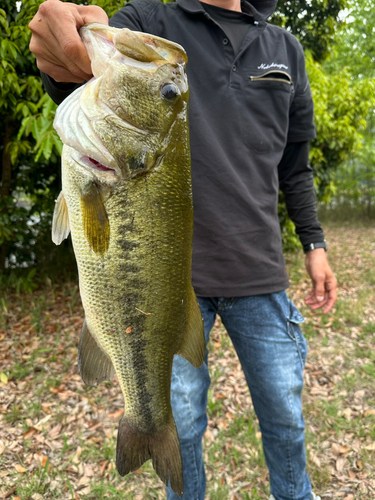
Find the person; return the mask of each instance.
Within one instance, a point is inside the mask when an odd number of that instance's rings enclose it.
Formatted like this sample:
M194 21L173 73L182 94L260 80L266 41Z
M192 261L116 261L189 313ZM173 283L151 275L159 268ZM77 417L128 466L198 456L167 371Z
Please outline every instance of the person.
M271 486L271 500L307 500L320 498L313 493L307 472L301 397L307 346L299 325L304 319L285 293L288 283L282 251L281 233L277 215L279 186L284 193L288 211L306 253L306 267L312 281L312 288L305 301L313 309L331 310L336 299L337 282L327 260L324 234L318 219L312 171L308 163L309 141L316 137L313 114L313 104L301 45L290 33L265 21L276 8L277 0L185 0L164 4L158 0L133 0L115 14L110 21L111 26L146 32L169 39L182 45L188 54L187 74L190 86L189 111L194 213L192 280L202 312L207 343L217 313L221 317L240 359L259 422ZM90 22L109 23L105 12L97 6L85 6L46 0L30 24L32 34L30 49L35 54L47 91L58 104L81 83L91 78L90 62L78 34L79 27ZM207 354L203 367L196 369L180 356L175 357L172 378L172 405L181 444L184 474L184 500L204 500L206 483L202 452L202 439L207 426L206 405L210 382ZM178 496L167 487L167 500L177 500Z

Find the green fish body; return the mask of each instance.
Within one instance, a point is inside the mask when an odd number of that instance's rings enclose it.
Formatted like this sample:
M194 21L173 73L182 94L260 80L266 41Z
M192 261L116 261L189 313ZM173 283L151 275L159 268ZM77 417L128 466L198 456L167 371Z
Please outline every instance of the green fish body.
M79 349L79 370L85 383L94 386L117 375L124 396L125 412L119 427L117 450L117 467L121 476L134 471L150 458L159 477L179 495L183 494L183 484L180 448L170 402L171 373L174 353L182 355L196 367L202 364L205 351L203 324L198 304L191 283L193 215L187 111L188 89L185 72L186 56L181 46L154 36L92 24L81 29L81 36L88 50L95 78L64 101L56 114L55 127L64 143L62 159L62 191L56 203L53 225L53 240L58 244L71 233L78 268L80 291L85 314Z

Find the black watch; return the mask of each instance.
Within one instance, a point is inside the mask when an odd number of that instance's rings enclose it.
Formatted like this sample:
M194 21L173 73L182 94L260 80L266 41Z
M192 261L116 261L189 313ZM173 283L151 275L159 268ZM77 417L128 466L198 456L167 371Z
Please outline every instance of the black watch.
M303 245L303 249L305 253L320 248L324 248L325 251L327 251L327 247L326 240L322 241L324 242L312 243L305 245Z

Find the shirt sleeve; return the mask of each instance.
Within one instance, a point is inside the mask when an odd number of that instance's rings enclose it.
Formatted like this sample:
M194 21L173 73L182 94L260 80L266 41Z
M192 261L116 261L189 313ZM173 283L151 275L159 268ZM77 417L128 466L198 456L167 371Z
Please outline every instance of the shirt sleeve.
M288 143L278 167L280 189L284 193L288 214L295 225L297 233L303 246L312 243L324 242L324 233L318 220L317 207L317 200L314 186L313 171L309 164L309 144L307 140L303 142Z
M116 13L109 21L109 25L118 28L127 28L138 31L143 31L141 18L138 10L132 4L126 4L126 6ZM51 77L41 71L41 77L47 92L54 102L59 105L67 97L82 84L57 82Z
M294 143L312 140L316 138L316 131L314 119L314 108L309 81L306 71L305 59L302 47L298 42L299 57L298 58L298 75L294 89L294 97L290 108L289 117L289 125L287 141L289 143Z

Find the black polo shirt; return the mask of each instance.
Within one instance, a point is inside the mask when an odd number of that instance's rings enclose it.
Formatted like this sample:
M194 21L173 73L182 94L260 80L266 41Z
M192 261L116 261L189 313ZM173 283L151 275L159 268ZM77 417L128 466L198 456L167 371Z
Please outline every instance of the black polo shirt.
M306 223L301 231L303 243L322 241L324 237L316 216L316 204L311 171L305 151L284 155L287 143L304 143L315 138L312 99L301 45L290 33L264 21L273 11L277 2L272 0L246 1L247 11L254 16L236 54L224 30L209 14L198 0L179 0L175 3L163 3L158 0L132 0L109 21L111 26L146 32L175 41L184 47L188 56L187 71L190 89L189 115L194 207L193 285L198 296L240 296L269 293L285 289L288 285L282 252L281 234L278 219L279 166L285 170L289 186L293 184L293 165L299 162L296 182L303 185L304 198L298 202L298 213ZM290 165L293 154L297 156Z

